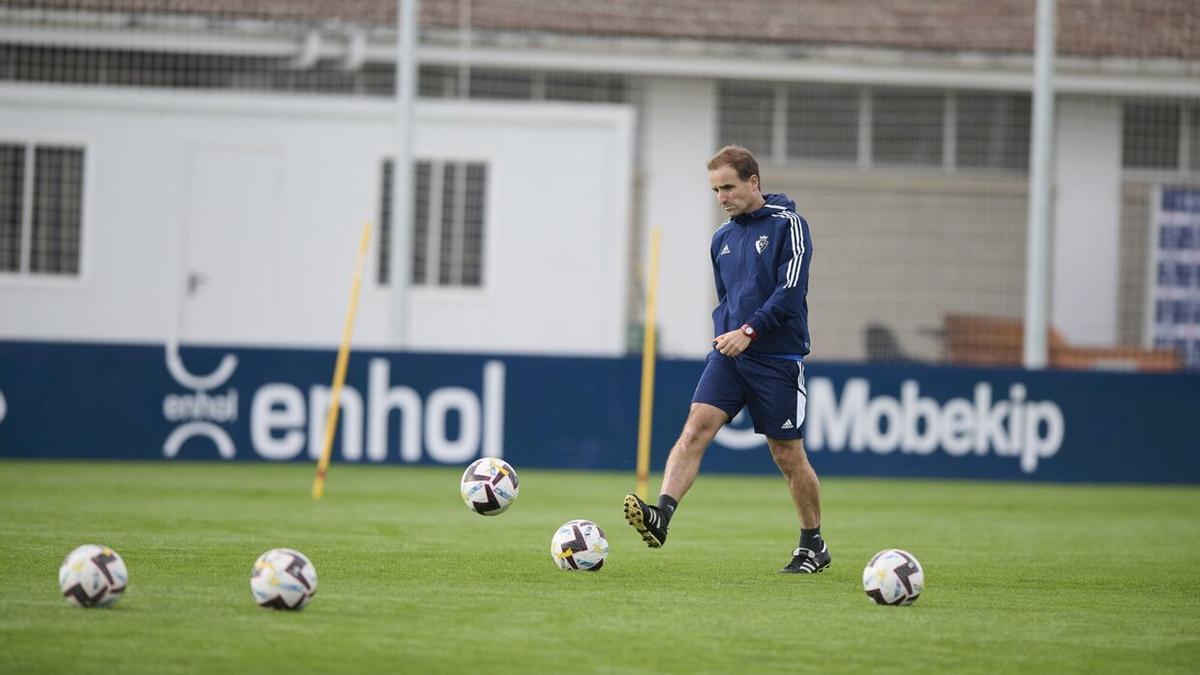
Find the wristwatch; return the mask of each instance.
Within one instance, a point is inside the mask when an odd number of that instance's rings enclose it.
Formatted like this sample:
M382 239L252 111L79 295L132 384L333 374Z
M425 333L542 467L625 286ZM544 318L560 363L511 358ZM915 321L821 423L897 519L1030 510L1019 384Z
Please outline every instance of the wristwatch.
M759 336L753 327L747 323L748 324L743 324L740 328L741 332L752 340L754 340Z

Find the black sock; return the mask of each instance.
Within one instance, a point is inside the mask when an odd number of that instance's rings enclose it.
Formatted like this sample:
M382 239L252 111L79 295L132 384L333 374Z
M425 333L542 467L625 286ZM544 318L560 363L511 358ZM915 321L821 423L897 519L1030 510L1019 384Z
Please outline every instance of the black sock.
M664 527L668 525L671 518L678 505L678 501L666 494L661 494L658 503L657 507L663 520Z
M801 534L799 546L813 551L820 552L823 547L823 541L820 532L820 526L812 529L801 529Z

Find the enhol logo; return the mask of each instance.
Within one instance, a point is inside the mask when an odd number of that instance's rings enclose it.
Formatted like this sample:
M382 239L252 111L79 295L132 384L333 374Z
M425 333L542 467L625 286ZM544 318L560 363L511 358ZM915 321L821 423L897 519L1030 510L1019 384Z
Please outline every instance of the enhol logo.
M1028 401L1025 384L1015 383L1009 387L1008 399L994 400L992 384L976 383L972 398L954 398L942 403L930 397L921 397L917 380L904 380L900 386L900 398L884 395L871 396L869 381L863 378L851 378L846 381L839 400L830 379L813 377L808 386L806 445L810 451L893 453L928 455L939 449L951 457L974 455L1018 458L1022 472L1034 474L1040 461L1055 456L1061 447L1065 431L1064 415L1058 405L1051 401ZM717 434L716 442L733 449L744 449L766 442L750 430L737 430L726 426Z
M369 360L366 396L349 384L342 387L340 402L341 460L382 462L388 459L393 418L399 417L399 460L417 463L423 455L438 463L459 464L480 455L498 457L503 455L505 363L493 360L483 363L481 394L460 385L435 388L423 398L414 388L390 383L391 367L388 359L376 358ZM298 458L306 449L312 459L320 456L327 412L332 404L332 389L322 385L300 386L286 382L266 382L253 389L247 417L251 450L262 459L284 461ZM238 422L238 389L217 390L231 378L239 363L236 354L225 354L216 369L206 375L195 375L185 369L176 344L166 345L166 365L174 380L192 392L164 396L162 409L165 420L182 423L167 437L163 447L164 457L176 458L185 442L195 437L209 438L222 459L234 459L237 451L227 426Z
M407 463L420 461L423 453L437 463L460 464L478 456L502 457L504 416L505 368L503 361L487 360L482 367L482 395L464 386L447 386L434 389L423 398L413 387L391 384L391 367L388 359L376 358L369 360L366 396L348 384L342 388L340 403L341 458L346 461L382 462L388 460L393 417L399 417L399 459ZM284 382L268 382L254 391L250 407L250 437L254 451L264 459L282 461L298 458L307 446L310 459L320 457L327 410L332 403L332 393L328 386L311 386L306 394L299 386ZM448 422L454 417L458 420L456 435Z
M171 422L184 422L167 437L163 447L164 457L175 458L184 443L193 437L202 436L211 439L222 459L232 459L236 454L236 448L227 431L216 424L236 422L238 412L237 391L231 388L223 394L207 392L224 384L232 375L238 366L237 356L227 353L213 372L207 375L197 376L187 370L180 357L177 343L169 342L165 347L166 366L172 377L178 384L194 391L187 394L169 394L164 397L162 409L164 418Z

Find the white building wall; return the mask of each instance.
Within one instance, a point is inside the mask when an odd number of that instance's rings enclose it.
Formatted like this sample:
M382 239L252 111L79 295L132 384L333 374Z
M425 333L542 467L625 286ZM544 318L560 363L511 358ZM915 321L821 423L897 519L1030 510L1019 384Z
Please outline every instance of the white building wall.
M663 230L658 309L660 354L674 357L702 357L711 349L712 328L711 313L716 301L708 249L712 234L720 223L720 216L714 207L715 199L708 188L706 164L716 150L716 84L711 80L672 78L648 78L645 82L645 92L641 144L644 179L643 250L648 250L648 232L656 226Z
M1114 345L1117 335L1118 253L1121 199L1122 108L1118 100L1078 97L1060 97L1057 102L1054 232L1050 323L1073 345Z
M388 103L315 98L140 92L14 86L0 88L0 137L7 141L68 142L87 146L82 275L61 280L0 274L0 338L159 341L177 338L196 343L331 346L340 339L360 228L378 218L381 160L391 153L393 110ZM626 265L633 115L627 107L484 103L418 103L413 153L419 158L488 162L484 288L480 289L415 289L410 293L409 348L419 350L616 354L624 353ZM390 289L375 284L376 249L373 245L355 332L356 345L387 348L395 298ZM199 282L189 294L187 279L194 273Z
M631 109L557 104L533 106L473 106L424 103L415 144L415 155L487 159L489 163L488 239L483 291L416 289L410 294L413 316L407 329L412 347L430 350L461 350L443 340L446 327L467 324L472 343L482 349L522 352L567 352L617 355L625 353L626 327L627 251L632 183L633 114Z

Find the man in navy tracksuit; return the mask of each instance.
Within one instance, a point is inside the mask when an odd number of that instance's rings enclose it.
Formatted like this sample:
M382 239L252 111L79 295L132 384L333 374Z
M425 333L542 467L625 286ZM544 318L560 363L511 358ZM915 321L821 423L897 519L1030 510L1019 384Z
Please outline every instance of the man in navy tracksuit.
M787 479L800 521L800 541L783 573L818 573L829 566L831 557L820 533L819 481L807 458L803 442L806 400L803 360L811 348L806 297L812 248L808 224L795 211L794 202L783 194L762 194L757 160L744 148L727 145L708 164L710 185L729 219L714 233L710 252L719 303L713 313L715 338L693 398L687 422L667 461L658 506L648 505L632 493L624 499L625 517L652 549L663 545L676 507L695 480L704 452L722 425L729 422L747 406L756 432L766 435L772 456Z

